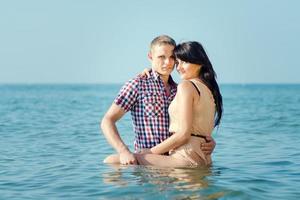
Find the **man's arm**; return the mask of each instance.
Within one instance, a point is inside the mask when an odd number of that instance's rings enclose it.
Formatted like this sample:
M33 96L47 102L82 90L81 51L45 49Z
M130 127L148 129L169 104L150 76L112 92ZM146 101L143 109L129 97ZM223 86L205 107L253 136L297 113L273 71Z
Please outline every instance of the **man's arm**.
M104 116L101 122L101 127L102 131L109 143L113 146L120 156L120 163L123 164L137 164L137 162L134 156L130 151L126 145L122 140L120 136L116 126L116 122L124 116L125 112L122 108L114 103L113 103L107 112Z

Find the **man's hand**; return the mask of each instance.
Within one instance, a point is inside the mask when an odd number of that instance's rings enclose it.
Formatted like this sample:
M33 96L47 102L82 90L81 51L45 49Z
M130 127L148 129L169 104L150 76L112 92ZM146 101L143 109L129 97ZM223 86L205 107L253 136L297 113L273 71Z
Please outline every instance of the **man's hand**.
M200 147L202 151L203 151L205 155L211 155L216 145L216 143L212 137L210 136L206 136L206 143L202 143Z
M137 161L133 153L132 153L128 150L126 150L120 153L120 163L126 165L131 165L129 164L136 165L137 163Z

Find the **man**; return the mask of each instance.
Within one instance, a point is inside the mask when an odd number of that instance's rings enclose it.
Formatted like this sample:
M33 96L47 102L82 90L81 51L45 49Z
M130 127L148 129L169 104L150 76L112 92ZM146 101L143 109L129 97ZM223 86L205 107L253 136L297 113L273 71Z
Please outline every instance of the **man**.
M176 43L170 36L162 35L155 38L151 43L148 57L151 63L152 70L150 73L150 77L144 77L140 75L130 80L123 86L114 102L109 109L102 120L101 125L102 130L109 143L114 147L120 156L120 164L138 164L133 154L122 140L117 130L116 123L126 112L131 111L135 135L135 143L134 141L135 152L146 148L150 148L160 143L170 136L169 129L169 122L168 107L175 96L177 88L177 84L175 83L170 75L174 68L175 60L173 53ZM211 154L215 146L215 141L210 137L206 137L208 142L202 145L201 148L206 154Z

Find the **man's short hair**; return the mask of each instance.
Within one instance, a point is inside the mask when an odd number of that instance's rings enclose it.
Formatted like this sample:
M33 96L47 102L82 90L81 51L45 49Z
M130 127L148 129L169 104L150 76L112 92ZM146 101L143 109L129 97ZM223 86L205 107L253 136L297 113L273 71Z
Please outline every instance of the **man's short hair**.
M161 35L153 39L150 46L150 51L154 46L159 45L170 45L175 47L176 45L176 44L175 40L170 37L171 36L165 35Z

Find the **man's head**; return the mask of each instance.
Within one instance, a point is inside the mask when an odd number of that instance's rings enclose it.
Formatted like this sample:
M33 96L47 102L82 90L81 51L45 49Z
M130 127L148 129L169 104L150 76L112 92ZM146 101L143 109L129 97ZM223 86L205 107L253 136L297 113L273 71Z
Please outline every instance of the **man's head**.
M162 35L155 38L154 39L151 43L150 48L150 52L148 53L148 57L150 60L152 67L152 69L159 73L160 75L165 76L169 76L174 68L175 61L175 57L174 56L173 51L176 45L175 41L170 37L166 35Z

